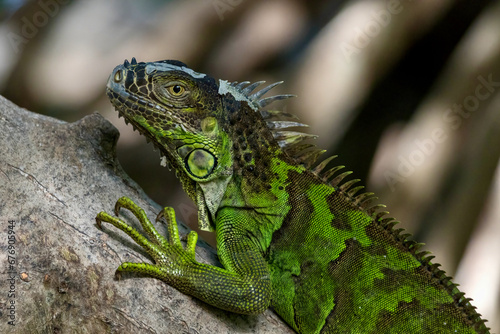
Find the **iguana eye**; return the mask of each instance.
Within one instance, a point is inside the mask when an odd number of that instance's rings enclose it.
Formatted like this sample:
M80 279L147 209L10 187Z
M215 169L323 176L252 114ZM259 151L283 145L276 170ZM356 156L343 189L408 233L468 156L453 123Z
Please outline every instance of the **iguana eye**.
M186 89L182 86L178 84L176 84L174 85L168 86L167 89L170 94L175 97L177 97L181 96L185 93Z
M122 81L123 77L122 71L120 70L119 70L115 73L114 77L114 81L117 83L120 83Z

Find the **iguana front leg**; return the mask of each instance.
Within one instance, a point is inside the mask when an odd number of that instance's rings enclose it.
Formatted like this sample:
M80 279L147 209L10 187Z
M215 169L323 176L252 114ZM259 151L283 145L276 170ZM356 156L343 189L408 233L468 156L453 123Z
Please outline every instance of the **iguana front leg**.
M111 216L105 212L101 212L96 216L97 227L102 228L102 222L109 223L127 234L153 258L155 264L123 262L117 269L117 273L126 271L140 273L161 279L182 292L196 297L216 307L234 312L246 314L255 314L263 312L269 305L270 301L271 291L268 266L261 253L248 237L238 233L238 229L234 230L227 228L228 219L233 220L235 227L243 217L236 214L232 217L226 215L222 219L226 228L221 229L218 234L218 240L222 238L224 242L218 243L220 259L225 268L221 268L200 263L195 260L195 248L197 240L197 232L191 231L188 236L186 249L180 242L174 209L167 207L158 215L157 220L163 217L166 221L169 234L168 240L159 234L142 209L127 197L121 197L115 205L115 215L118 216L120 208L125 208L134 214L140 222L149 239L119 218Z

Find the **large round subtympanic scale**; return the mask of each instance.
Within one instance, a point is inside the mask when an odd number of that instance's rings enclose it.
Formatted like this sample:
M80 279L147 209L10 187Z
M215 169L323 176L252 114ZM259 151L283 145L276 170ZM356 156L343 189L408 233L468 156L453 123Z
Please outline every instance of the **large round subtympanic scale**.
M204 178L208 177L213 170L215 166L216 162L216 158L209 152L203 149L195 149L187 156L186 162L188 169L192 175L198 178Z

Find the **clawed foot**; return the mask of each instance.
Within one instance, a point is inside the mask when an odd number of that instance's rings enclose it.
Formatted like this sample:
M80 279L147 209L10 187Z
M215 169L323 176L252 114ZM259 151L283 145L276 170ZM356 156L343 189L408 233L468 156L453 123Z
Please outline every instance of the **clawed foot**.
M166 207L156 216L156 221L160 221L163 217L166 221L168 232L168 240L158 233L158 232L147 217L143 209L136 205L133 201L126 197L121 197L116 204L114 210L116 217L112 216L105 212L100 212L96 217L96 223L101 230L103 222L111 224L126 233L154 259L155 264L126 262L122 263L117 269L116 274L126 271L142 273L168 281L172 270L181 270L182 266L195 261L195 249L198 236L196 232L192 231L188 234L187 241L187 245L185 250L180 241L178 227L175 217L175 212L171 207ZM129 210L139 221L148 238L147 238L134 228L130 226L118 217L121 208Z

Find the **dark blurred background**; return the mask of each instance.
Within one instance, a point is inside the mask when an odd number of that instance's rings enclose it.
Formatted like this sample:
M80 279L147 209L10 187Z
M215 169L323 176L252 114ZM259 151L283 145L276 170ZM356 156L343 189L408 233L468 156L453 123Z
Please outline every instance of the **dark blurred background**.
M318 145L339 156L334 163L344 165L386 204L391 212L417 240L425 242L449 274L454 276L496 333L500 332L500 179L498 168L500 147L500 2L488 0L363 0L313 1L291 0L241 0L157 1L149 0L71 1L53 0L19 1L0 1L0 94L29 110L71 122L97 111L112 122L121 132L118 148L118 156L125 170L159 204L173 206L185 222L196 226L196 208L184 194L173 173L160 166L158 153L119 119L104 94L106 80L112 69L126 58L136 57L140 61L179 59L197 71L232 81L285 81L275 92L298 94L295 98L280 106L310 125L310 133L319 134Z

